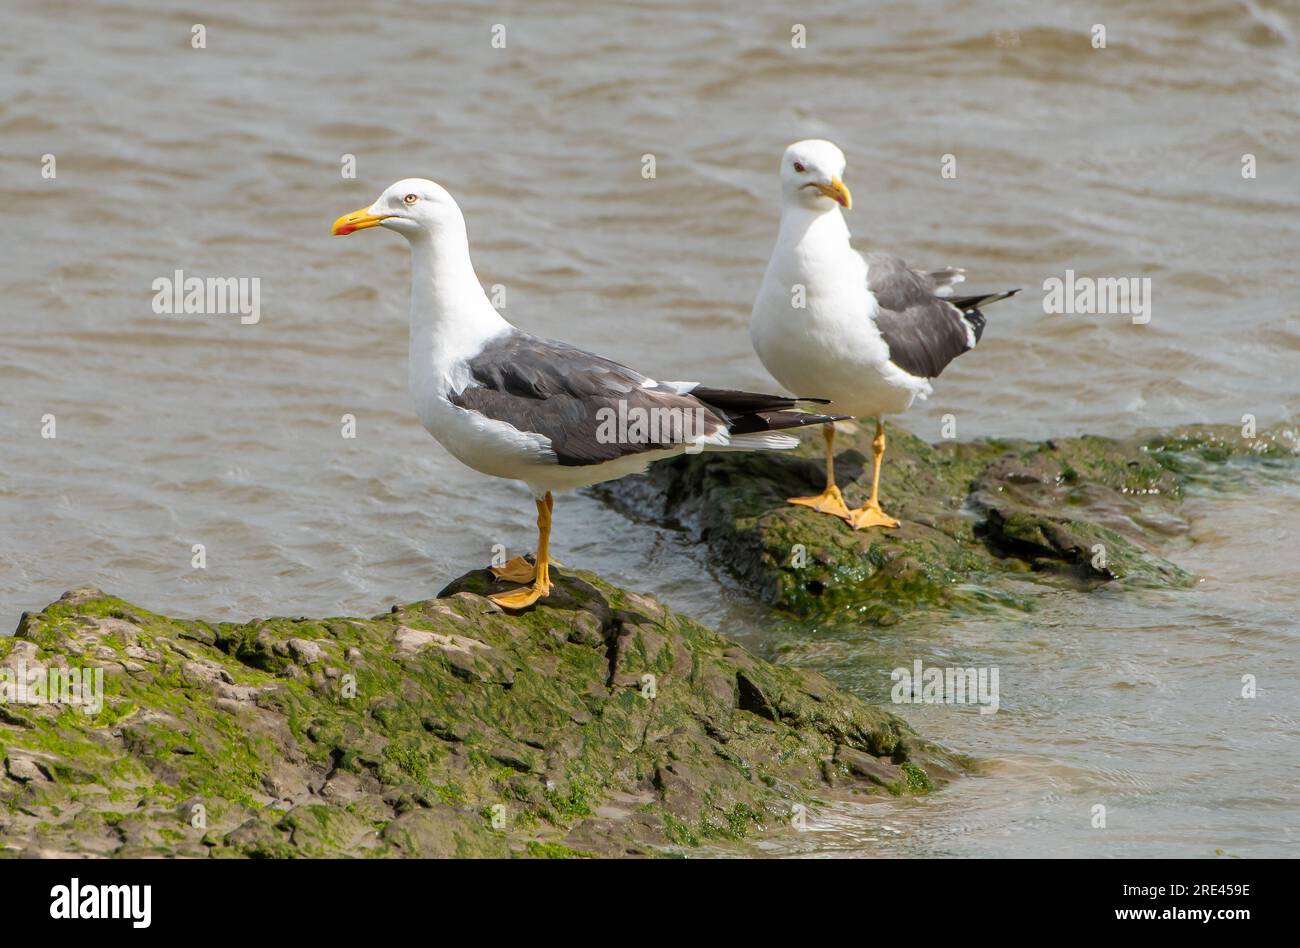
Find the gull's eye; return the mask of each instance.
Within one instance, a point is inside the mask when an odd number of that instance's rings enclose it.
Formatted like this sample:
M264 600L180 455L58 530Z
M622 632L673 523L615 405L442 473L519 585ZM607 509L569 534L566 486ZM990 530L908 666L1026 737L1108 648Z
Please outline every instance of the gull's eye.
M403 199L404 203L408 205L411 205L415 203L419 200L418 195L411 193L405 195Z
M793 164L793 167L796 172L801 174L806 171L805 166L801 163L796 160Z

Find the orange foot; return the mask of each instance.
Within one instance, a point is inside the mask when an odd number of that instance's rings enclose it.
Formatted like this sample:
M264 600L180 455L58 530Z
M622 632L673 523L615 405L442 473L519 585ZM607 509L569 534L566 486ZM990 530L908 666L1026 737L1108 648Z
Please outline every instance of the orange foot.
M899 521L885 514L877 503L869 503L858 509L849 511L847 519L854 529L862 529L870 527L882 527L886 529L891 529L899 527Z
M503 565L490 567L490 571L495 578L512 582L523 583L531 583L536 577L536 566L524 556L516 556Z
M851 512L847 507L838 486L831 485L819 495L804 497L788 498L788 503L810 507L819 512L829 514L851 522Z
M552 586L549 582L546 582L506 592L491 594L488 598L502 608L510 610L520 610L528 607L545 598L550 593Z

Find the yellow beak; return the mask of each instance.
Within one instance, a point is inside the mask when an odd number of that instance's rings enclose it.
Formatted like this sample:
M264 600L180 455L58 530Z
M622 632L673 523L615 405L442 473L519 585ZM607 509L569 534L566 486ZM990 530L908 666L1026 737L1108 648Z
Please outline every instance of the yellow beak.
M835 201L846 209L852 209L852 197L848 187L836 176L829 185L815 185L821 193Z
M384 220L394 215L371 215L368 208L363 208L340 217L334 223L332 229L332 236L345 236L359 230L377 226Z

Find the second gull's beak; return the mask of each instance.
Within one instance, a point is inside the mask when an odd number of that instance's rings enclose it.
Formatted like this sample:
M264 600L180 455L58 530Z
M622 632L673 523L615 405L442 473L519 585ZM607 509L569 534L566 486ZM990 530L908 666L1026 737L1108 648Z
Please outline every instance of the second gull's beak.
M835 201L846 209L852 209L852 198L849 189L838 177L834 177L829 185L816 184L817 188L821 193Z
M394 215L375 215L370 213L370 208L366 207L342 216L335 221L332 228L332 236L345 236L359 230L377 226L384 220Z

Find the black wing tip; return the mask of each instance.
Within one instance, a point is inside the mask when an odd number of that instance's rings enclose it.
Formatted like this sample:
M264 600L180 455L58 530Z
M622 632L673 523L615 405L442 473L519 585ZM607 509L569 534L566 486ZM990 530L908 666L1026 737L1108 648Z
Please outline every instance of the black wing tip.
M801 403L824 405L830 403L830 399L815 397L804 397L753 392L742 390L722 389L703 386L697 386L688 393L700 401L724 412L735 414L749 414L764 411L772 411L793 409Z
M765 419L768 423L768 430L781 430L792 429L829 424L842 420L848 420L849 416L839 415L826 415L804 412L793 412L789 413L782 413L777 417L769 417Z
M728 429L734 434L740 434L764 431L775 431L827 424L843 420L848 420L851 416L822 414L792 410L777 410L746 415L732 420Z
M771 431L831 423L838 420L847 420L850 416L807 412L799 409L800 404L821 405L830 404L830 399L815 397L800 397L711 388L698 386L690 394L722 414L733 434Z
M1017 288L1006 291L966 296L950 297L944 300L964 312L978 309L984 306L1010 298L1020 292L1022 288Z

